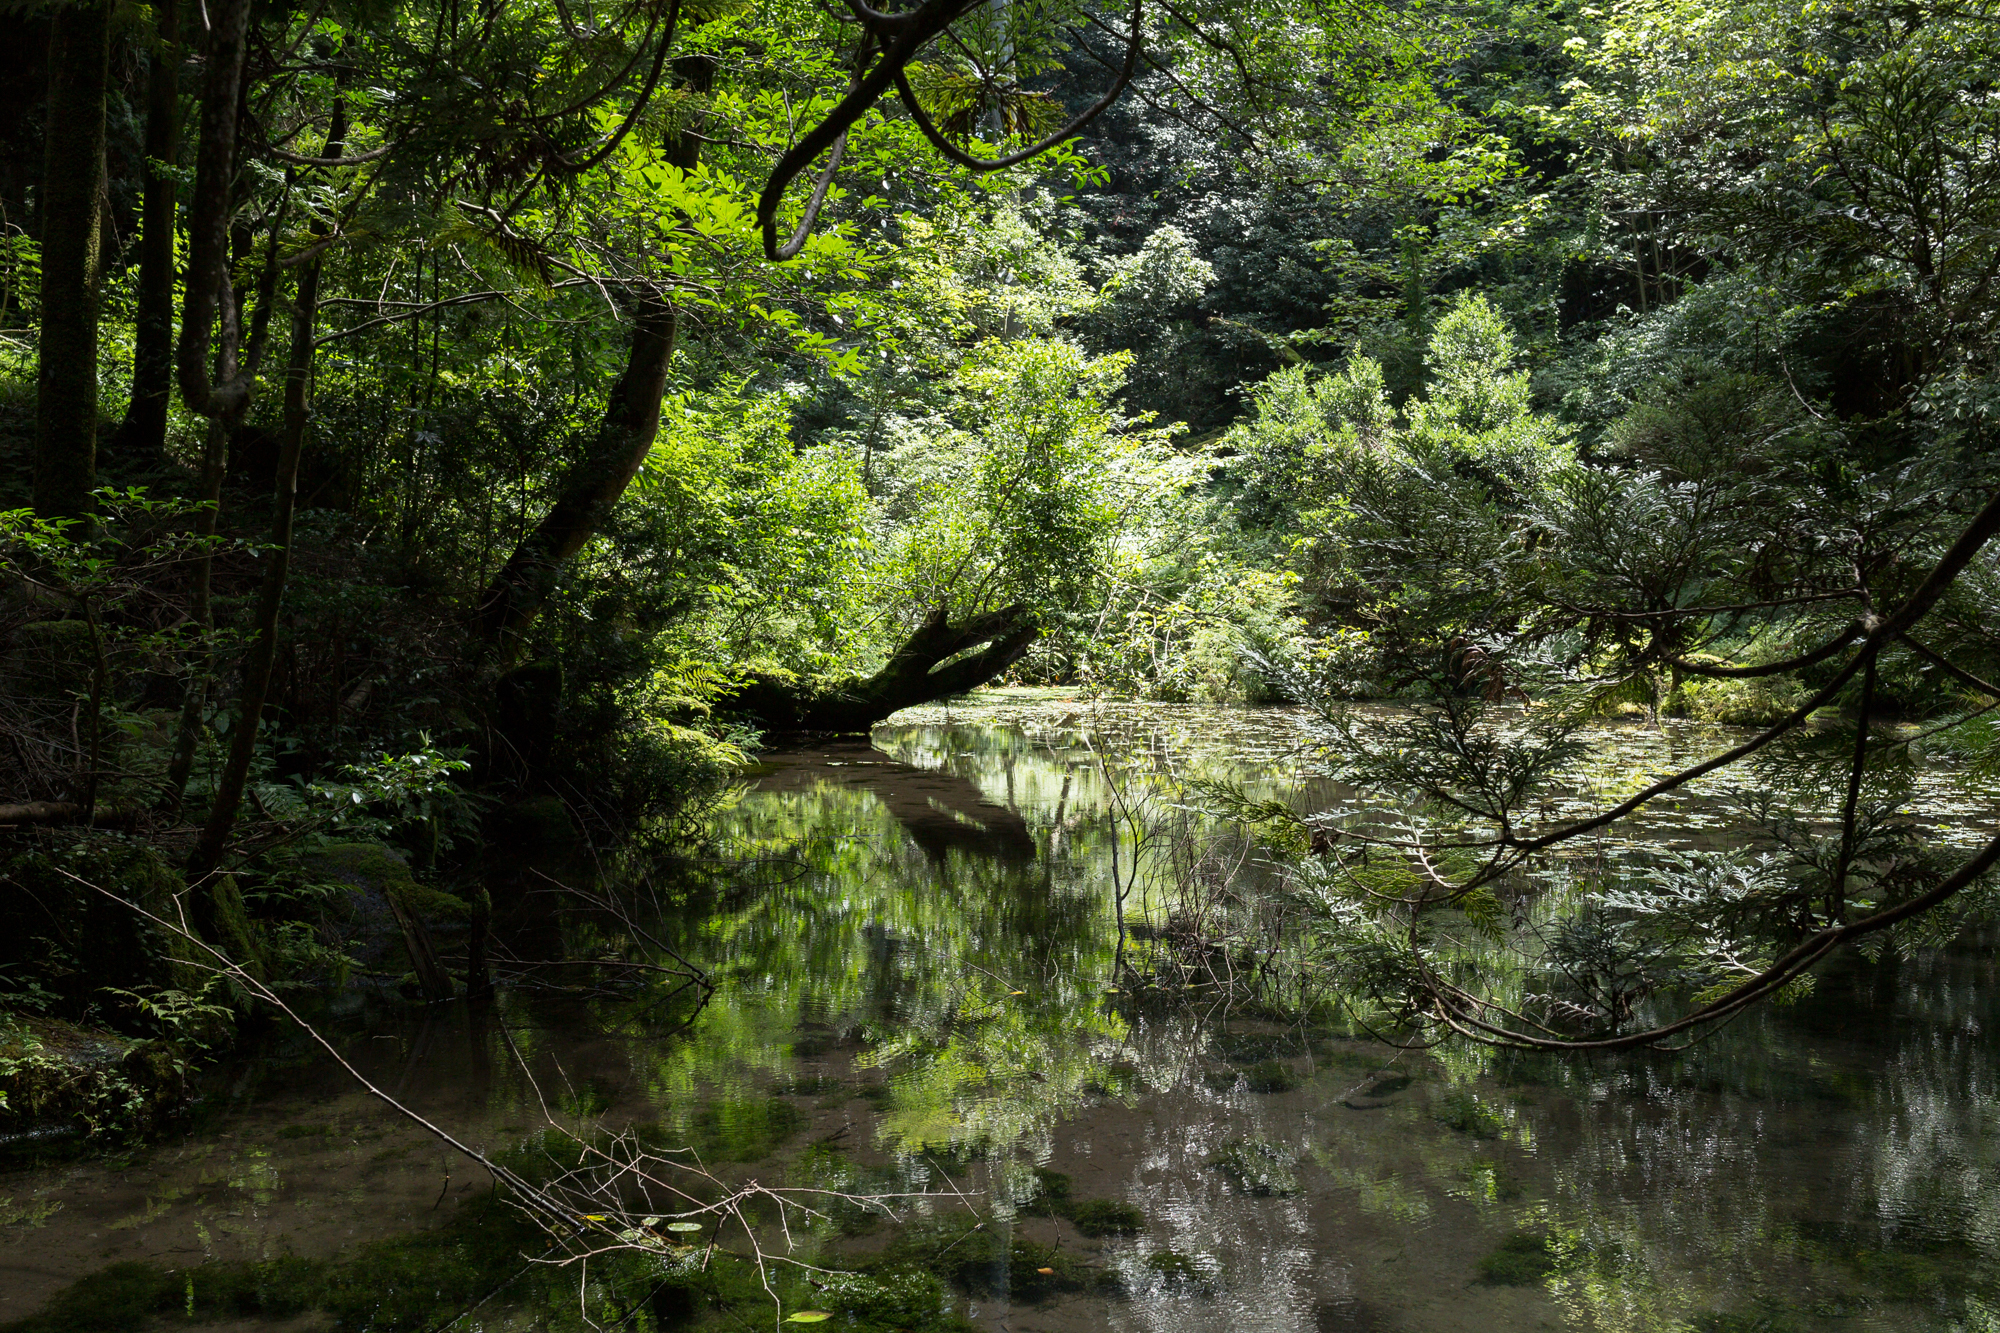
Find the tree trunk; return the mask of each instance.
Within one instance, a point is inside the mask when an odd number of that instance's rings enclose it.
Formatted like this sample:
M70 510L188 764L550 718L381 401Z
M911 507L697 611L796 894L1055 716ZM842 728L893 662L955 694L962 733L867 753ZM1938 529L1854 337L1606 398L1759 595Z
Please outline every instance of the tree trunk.
M84 517L95 482L97 407L97 346L105 140L105 112L111 6L108 0L89 0L57 9L52 17L49 50L50 77L42 206L42 266L34 509L43 518Z
M211 417L239 414L249 397L249 381L241 374L209 379L209 345L219 301L224 298L228 274L230 224L233 211L237 132L245 65L250 0L218 0L208 8L210 26L195 183L187 225L189 244L181 326L176 353L176 374L184 400L192 410Z
M1026 607L1016 606L951 623L943 607L934 611L872 678L849 680L828 690L813 691L770 679L755 679L732 698L717 705L719 711L739 711L754 717L770 730L860 734L896 711L968 691L993 679L1025 654L1040 634L1036 619Z
M658 296L645 298L638 309L626 366L612 389L603 424L585 459L565 476L554 508L520 544L484 590L478 607L481 636L497 650L502 666L516 665L523 654L527 632L552 593L563 566L598 530L643 463L657 434L661 404L678 333L677 314L669 302ZM674 61L676 86L702 94L711 89L717 64L711 56L685 56ZM684 131L667 148L668 161L686 172L698 166L701 140Z
M295 299L289 362L286 375L283 436L274 495L269 559L255 611L255 635L244 663L238 715L231 736L231 746L202 835L190 860L190 879L207 875L219 865L240 804L255 751L276 653L280 614L288 575L300 458L308 423L320 265L318 258L302 266ZM328 155L338 155L337 145Z
M552 593L564 564L596 533L643 463L657 434L661 405L676 341L677 315L668 302L649 296L640 306L624 371L614 385L603 423L586 455L564 478L554 507L516 549L485 590L480 605L481 636L498 650L503 665L520 661L527 631Z
M157 164L171 164L177 159L179 140L179 79L182 56L177 0L155 0L158 48L154 53L148 78L140 232L140 259L136 299L134 362L131 391L124 419L114 437L113 448L130 455L158 455L164 451L173 373L176 185L170 176L163 174Z

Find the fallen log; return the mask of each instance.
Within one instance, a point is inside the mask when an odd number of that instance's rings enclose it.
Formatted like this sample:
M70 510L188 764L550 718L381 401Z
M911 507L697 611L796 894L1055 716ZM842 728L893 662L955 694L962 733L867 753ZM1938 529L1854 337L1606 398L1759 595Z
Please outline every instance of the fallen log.
M898 710L964 693L997 677L1026 653L1040 634L1037 618L1029 608L1019 605L951 621L945 607L934 610L875 675L817 687L793 678L771 675L756 677L716 705L717 711L747 715L771 732L862 734Z
M31 801L23 803L0 804L0 825L64 825L86 822L86 808L82 803L66 802ZM98 827L128 827L138 822L144 812L136 807L99 805L88 822Z

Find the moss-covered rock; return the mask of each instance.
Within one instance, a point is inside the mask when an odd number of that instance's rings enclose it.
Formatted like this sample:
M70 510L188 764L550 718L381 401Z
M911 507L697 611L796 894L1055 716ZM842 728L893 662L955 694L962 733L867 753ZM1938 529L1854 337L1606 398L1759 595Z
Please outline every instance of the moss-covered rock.
M434 928L449 927L469 920L472 908L462 898L417 882L403 858L395 850L375 842L352 841L327 844L299 853L295 870L302 879L333 891L321 920L322 942L352 958L365 972L401 974L406 960L422 969L432 968L435 959L417 957L429 949L429 932Z
M187 1063L178 1045L161 1040L137 1040L104 1029L84 1027L55 1018L0 1014L0 1127L13 1134L38 1126L73 1124L90 1131L145 1129L184 1100L188 1092Z
M560 857L574 851L582 841L566 805L555 795L542 795L515 802L492 813L485 822L488 840L511 851L533 857Z

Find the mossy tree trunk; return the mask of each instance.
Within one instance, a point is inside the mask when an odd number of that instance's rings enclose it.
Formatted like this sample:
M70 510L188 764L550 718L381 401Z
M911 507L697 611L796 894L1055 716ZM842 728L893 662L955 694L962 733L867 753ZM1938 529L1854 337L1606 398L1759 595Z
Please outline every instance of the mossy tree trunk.
M601 527L641 467L657 434L663 397L677 341L678 316L670 301L657 292L638 302L626 366L611 390L603 422L585 457L565 476L553 507L515 550L484 591L479 606L479 631L506 667L515 665L524 655L526 635L553 592L565 565ZM689 56L674 62L675 82L680 88L702 94L711 89L717 64L708 56ZM699 165L700 139L691 125L669 145L668 161L686 172Z
M661 298L643 298L634 324L626 367L613 387L603 422L585 455L564 478L555 504L510 556L484 592L480 609L481 634L508 666L520 660L528 631L556 587L563 567L601 527L643 463L657 434L668 372L675 348L678 322L673 306Z
M80 517L88 513L95 476L97 409L97 346L104 192L105 115L111 8L110 0L86 0L58 8L52 17L49 46L50 75L41 221L42 263L34 507L42 518Z

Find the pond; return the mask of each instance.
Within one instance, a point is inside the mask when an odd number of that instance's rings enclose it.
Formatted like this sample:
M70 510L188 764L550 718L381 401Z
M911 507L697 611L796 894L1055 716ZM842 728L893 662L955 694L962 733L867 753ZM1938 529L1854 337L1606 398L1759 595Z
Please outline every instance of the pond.
M1051 693L982 692L976 704L903 713L862 741L766 754L720 820L712 861L644 867L657 935L714 982L703 1005L668 987L614 991L522 965L491 1005L352 1015L338 1026L347 1058L378 1085L477 1145L496 1150L527 1142L548 1117L648 1127L730 1181L893 1197L882 1210L837 1200L792 1233L793 1256L829 1268L897 1259L937 1280L952 1317L980 1329L1315 1333L1337 1330L1955 1330L1984 1333L2000 1299L2000 1088L1991 940L1911 959L1844 960L1801 1002L1753 1012L1690 1053L1560 1061L1455 1049L1405 1053L1344 1032L1286 1025L1273 1008L1197 994L1168 1005L1137 994L1120 952L1175 928L1164 848L1130 815L1136 792L1156 780L1229 779L1253 795L1321 809L1344 796L1311 772L1299 718L1288 711L1084 703ZM23 1164L0 1177L0 1324L20 1318L107 1265L138 1260L183 1275L208 1262L336 1257L384 1236L440 1231L491 1195L489 1178L290 1038L216 1090L194 1131L130 1155ZM1591 781L1607 792L1728 743L1713 730L1633 724L1597 736ZM533 875L515 888L510 958L578 957L606 927L543 910ZM1729 836L1700 790L1654 814L1643 835L1667 842ZM647 1307L644 1326L772 1327L774 1307ZM1933 775L1924 805L1952 841L1987 825L1984 805ZM501 1272L461 1330L543 1327ZM390 1327L392 1299L349 1292L338 1327ZM785 1308L810 1298L847 1327L837 1282L802 1275ZM311 1312L282 1318L238 1313L224 1328L336 1327ZM1253 899L1260 885L1254 849L1242 848L1230 892Z

